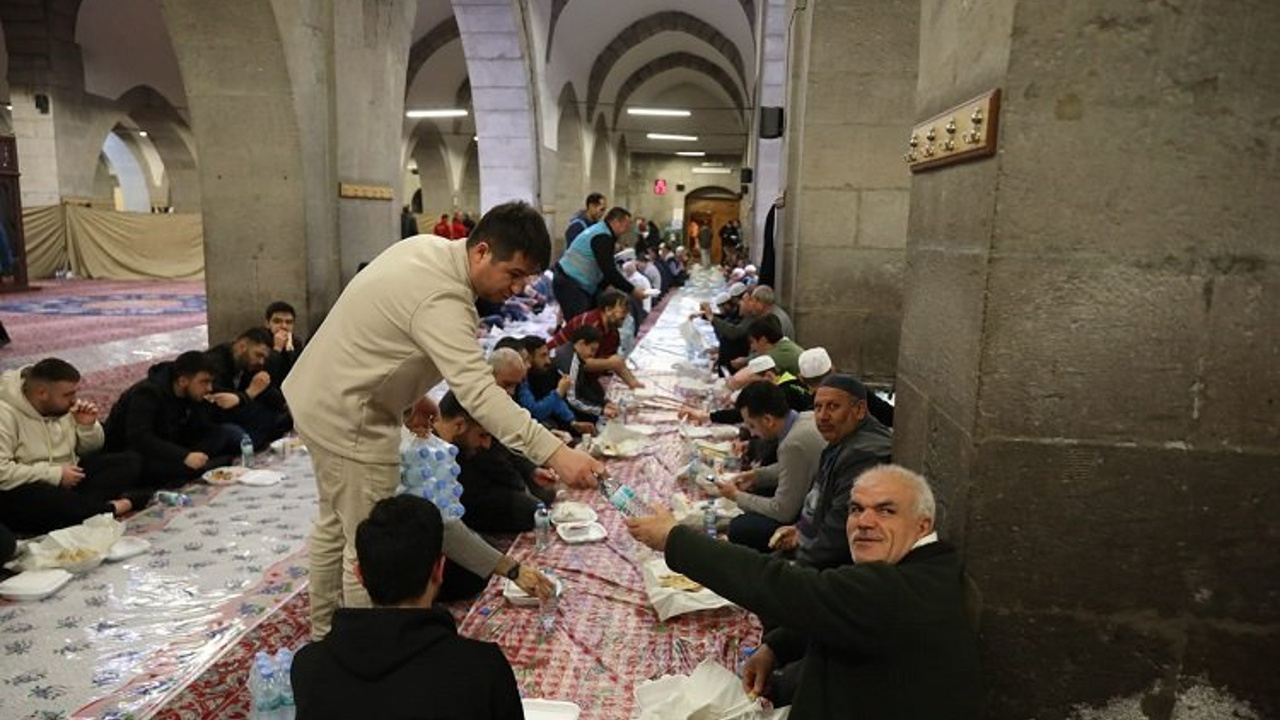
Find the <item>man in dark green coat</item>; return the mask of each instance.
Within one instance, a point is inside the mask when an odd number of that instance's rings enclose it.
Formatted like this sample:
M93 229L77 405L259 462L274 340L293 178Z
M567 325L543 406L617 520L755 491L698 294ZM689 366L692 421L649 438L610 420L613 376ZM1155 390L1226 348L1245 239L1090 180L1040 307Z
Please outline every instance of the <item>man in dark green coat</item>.
M669 512L626 521L632 535L651 547L665 552L667 565L776 625L745 667L744 686L752 694L764 693L773 670L783 663L803 660L792 701L791 720L872 719L968 720L980 717L976 642L965 617L963 572L956 549L938 540L933 528L934 496L924 478L900 466L880 465L859 475L850 494L846 533L854 564L821 571L710 538L690 527L676 526Z

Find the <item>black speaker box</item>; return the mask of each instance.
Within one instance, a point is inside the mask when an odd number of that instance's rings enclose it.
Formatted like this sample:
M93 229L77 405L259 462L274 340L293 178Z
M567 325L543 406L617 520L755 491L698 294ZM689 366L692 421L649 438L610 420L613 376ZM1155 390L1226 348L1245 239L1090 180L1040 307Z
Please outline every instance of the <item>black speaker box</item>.
M753 182L753 169L750 167L742 167L740 170L740 184L749 184Z
M759 134L762 139L774 139L782 136L784 129L784 116L782 107L770 106L765 106L760 108L760 125Z

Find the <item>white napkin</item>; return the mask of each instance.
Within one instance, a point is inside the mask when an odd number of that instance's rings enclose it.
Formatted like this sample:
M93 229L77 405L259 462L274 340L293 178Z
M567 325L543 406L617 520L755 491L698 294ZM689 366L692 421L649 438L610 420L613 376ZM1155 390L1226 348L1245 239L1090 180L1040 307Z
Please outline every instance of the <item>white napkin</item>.
M86 549L96 553L99 558L105 558L113 544L123 536L126 528L125 524L117 521L107 512L88 519L79 525L55 530L43 539L28 544L26 553L17 564L24 570L58 568L77 564L58 559L58 555L65 550Z
M742 688L740 678L713 660L705 660L688 676L669 676L637 685L635 693L640 720L783 720L789 715L789 708L765 710L760 700L750 698Z
M642 564L642 572L646 593L660 620L665 621L672 617L688 613L725 607L734 605L730 601L705 588L692 592L666 587L660 584L659 578L673 573L662 558L657 558Z

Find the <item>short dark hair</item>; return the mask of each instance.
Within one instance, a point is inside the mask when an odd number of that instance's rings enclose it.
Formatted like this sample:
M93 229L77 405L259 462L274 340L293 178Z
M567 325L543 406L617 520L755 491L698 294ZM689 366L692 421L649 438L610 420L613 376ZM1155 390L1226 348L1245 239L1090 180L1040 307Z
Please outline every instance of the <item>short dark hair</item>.
M192 377L201 372L212 374L216 371L213 362L203 351L191 350L180 354L172 363L172 373L173 379Z
M546 346L546 339L537 335L528 335L522 338L522 342L526 350L531 354Z
M513 336L508 336L500 339L494 345L493 350L497 350L503 348L509 348L519 353L527 350L522 338L518 338Z
M751 321L747 333L749 338L754 339L764 337L769 343L777 343L782 339L783 335L780 321L778 317L772 314L763 315Z
M522 254L540 269L547 267L550 260L550 236L544 219L534 207L524 201L513 201L495 206L483 215L470 234L466 246L469 250L481 242L488 243L497 261L507 261L517 254Z
M441 419L451 420L461 418L468 422L472 422L472 418L469 412L463 407L453 391L449 390L441 399L438 405Z
M69 363L61 359L51 357L40 360L26 369L24 376L27 381L44 383L67 382L79 382L81 378L79 371Z
M273 337L271 333L267 328L260 326L255 326L242 331L237 337L235 341L246 340L251 344L273 346Z
M296 318L297 314L295 309L292 305L284 301L278 300L270 303L265 310L264 320L270 320L273 315L277 313L286 313Z
M628 296L617 289L610 288L601 293L597 301L597 305L598 309L603 310L614 307L620 304L625 304L628 300Z
M434 566L441 554L443 535L443 524L439 511L433 503L421 497L405 494L383 499L375 504L366 519L359 523L356 532L355 545L363 583L374 605L391 606L418 598L426 592Z
M603 203L605 199L604 195L598 192L593 192L588 194L585 201L584 207L589 207L593 205L598 205Z
M589 344L594 343L599 343L601 340L601 333L596 327L588 325L583 325L576 329L572 334L570 338L571 343L585 342Z
M752 416L769 415L779 418L786 417L791 409L782 388L770 382L753 382L746 385L739 393L735 401L735 408L740 411L749 411Z
M608 211L605 216L604 219L606 223L612 222L631 217L631 214L629 210L623 207L615 206Z

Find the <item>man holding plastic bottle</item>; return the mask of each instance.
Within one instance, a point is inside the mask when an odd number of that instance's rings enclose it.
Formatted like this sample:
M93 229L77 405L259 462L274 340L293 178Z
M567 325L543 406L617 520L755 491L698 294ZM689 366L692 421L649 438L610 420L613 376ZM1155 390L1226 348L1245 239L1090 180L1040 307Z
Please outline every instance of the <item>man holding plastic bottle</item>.
M604 464L563 444L496 385L476 338L478 319L474 306L477 297L499 303L521 291L530 277L536 276L549 261L550 241L542 216L525 202L500 204L486 213L465 243L421 235L392 245L352 279L294 367L283 387L299 433L310 449L318 486L320 511L310 539L312 637L326 636L340 599L345 607L367 607L370 599L353 574L355 529L377 500L393 495L399 480L398 450L403 412L443 377L471 415L496 437L535 462L553 468L567 483L590 488ZM480 575L503 574L529 593L548 594L552 585L534 569L514 564L457 521L445 527L444 550L455 562Z

